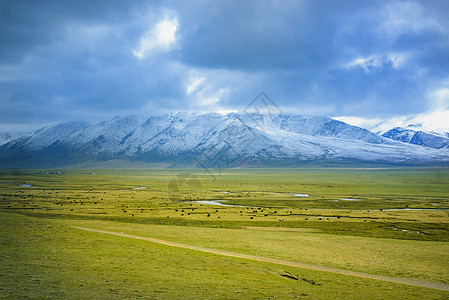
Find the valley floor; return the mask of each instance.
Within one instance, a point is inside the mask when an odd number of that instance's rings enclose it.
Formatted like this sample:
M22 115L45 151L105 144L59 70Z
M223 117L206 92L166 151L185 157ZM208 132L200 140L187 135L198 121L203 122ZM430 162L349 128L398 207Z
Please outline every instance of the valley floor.
M75 299L126 298L311 298L396 299L447 298L449 281L449 197L446 192L449 188L449 169L251 169L229 170L214 178L197 170L154 170L148 171L116 170L2 171L0 175L0 294L8 298L71 298ZM217 201L236 206L224 206L196 201Z

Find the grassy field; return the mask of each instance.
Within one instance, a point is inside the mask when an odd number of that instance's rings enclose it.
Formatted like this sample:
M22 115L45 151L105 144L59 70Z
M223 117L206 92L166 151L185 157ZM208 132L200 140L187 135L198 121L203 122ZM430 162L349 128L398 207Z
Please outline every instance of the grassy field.
M411 278L449 284L449 170L441 168L396 169L239 169L223 171L219 176L211 176L199 170L5 170L0 173L0 295L9 298L118 298L302 298L443 299L449 297L449 292L426 288L228 257L80 230L72 226L79 226L120 232L209 248L392 277Z

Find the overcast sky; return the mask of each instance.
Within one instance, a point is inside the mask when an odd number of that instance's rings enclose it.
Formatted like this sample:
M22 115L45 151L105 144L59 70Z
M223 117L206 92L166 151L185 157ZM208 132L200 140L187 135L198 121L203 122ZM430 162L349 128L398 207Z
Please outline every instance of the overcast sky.
M116 115L133 114L151 115L179 111L219 112L240 111L260 92L264 91L286 113L325 115L369 128L384 120L403 121L420 116L449 126L449 0L400 1L320 0L300 1L229 1L100 1L34 1L2 0L0 7L0 131L34 128L50 123L73 120L100 121Z

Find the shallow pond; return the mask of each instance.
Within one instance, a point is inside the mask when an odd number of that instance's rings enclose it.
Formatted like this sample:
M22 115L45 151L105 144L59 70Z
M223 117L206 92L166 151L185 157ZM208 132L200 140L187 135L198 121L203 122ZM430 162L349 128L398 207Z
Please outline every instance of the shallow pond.
M227 201L225 200L201 200L197 201L193 201L193 202L202 204L217 205L221 206L236 207L247 207L256 208L252 206L248 206L236 205L228 204L220 202L218 201Z
M291 195L298 197L310 197L310 195L308 194L292 193L288 193Z

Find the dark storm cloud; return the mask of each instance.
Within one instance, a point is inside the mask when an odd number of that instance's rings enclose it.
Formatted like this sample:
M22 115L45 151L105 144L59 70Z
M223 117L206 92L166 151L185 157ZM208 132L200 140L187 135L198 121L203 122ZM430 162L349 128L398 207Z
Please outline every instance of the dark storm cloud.
M0 117L2 124L44 123L74 119L97 119L125 113L154 113L183 110L216 110L241 109L263 89L281 106L296 112L367 117L387 117L391 115L420 113L426 110L429 93L448 84L449 76L449 22L447 18L449 6L447 1L248 1L3 1L0 5ZM157 32L157 23L165 20L169 21L159 32L170 32L170 26L177 26L175 38Z
M414 2L305 1L292 3L288 2L245 2L245 6L232 3L225 7L208 11L199 22L204 25L185 35L190 37L184 45L183 60L191 64L203 67L229 68L270 73L269 79L258 86L267 88L283 106L293 103L322 106L341 105L357 115L357 107L365 98L371 101L360 113L365 114L375 112L383 113L395 111L394 107L402 103L402 113L420 112L427 88L426 83L441 79L448 75L448 57L447 32L442 32L447 24L442 17L445 13L431 3L414 4ZM384 60L381 66L342 67L354 59L376 56L376 60ZM391 55L409 56L403 66L397 67L385 57ZM415 78L409 73L418 73L423 67L432 70L425 78ZM394 10L401 6L405 7L403 12L399 10L396 15Z
M0 27L0 43L8 46L0 48L1 54L0 58L2 61L13 62L19 60L31 50L40 45L47 45L62 37L64 27L70 24L80 24L91 25L97 22L112 22L120 20L120 15L116 12L121 11L124 1L28 1L2 1L0 4L1 8Z
M183 45L183 59L191 64L208 67L253 69L257 70L315 68L329 63L340 50L335 47L333 39L336 29L336 25L351 12L346 10L348 1L339 1L317 4L320 1L228 1L225 5L208 7L202 18L192 26L185 30L186 40ZM354 1L352 9L357 10L359 1Z
M119 112L139 105L143 102L151 99L154 94L160 97L169 96L179 96L175 87L177 79L163 64L149 62L142 64L137 61L130 51L142 33L148 28L134 19L139 16L139 11L125 2L91 1L62 2L58 1L37 1L21 2L12 1L3 3L1 42L7 47L1 47L0 61L2 65L0 86L4 92L0 96L3 103L0 118L8 122L20 122L35 121L40 118L54 120L61 117L61 113L70 118L82 118L82 115L71 115L75 112L87 113L90 109L95 116L107 111Z

